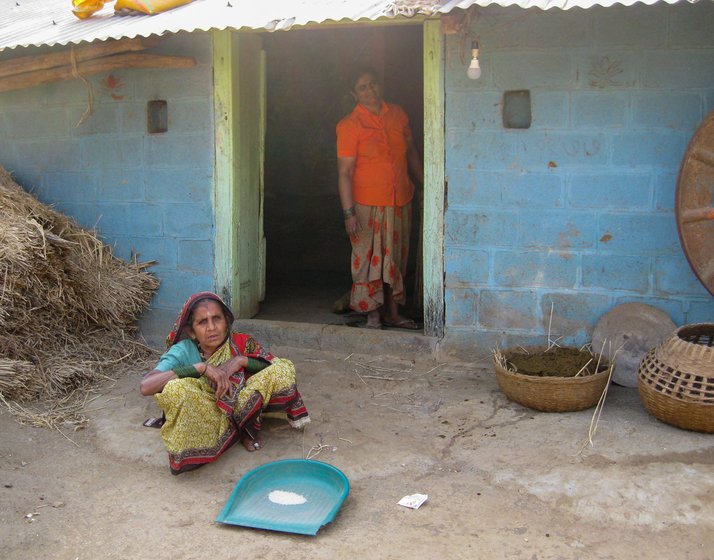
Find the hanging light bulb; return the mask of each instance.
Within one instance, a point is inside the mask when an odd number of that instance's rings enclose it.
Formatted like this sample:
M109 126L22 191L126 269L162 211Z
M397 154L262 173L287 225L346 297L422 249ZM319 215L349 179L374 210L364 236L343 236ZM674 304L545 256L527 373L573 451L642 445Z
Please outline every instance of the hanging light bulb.
M472 58L469 66L467 70L467 75L469 79L474 80L478 79L481 75L481 70L478 58L479 48L478 41L474 40L472 43Z

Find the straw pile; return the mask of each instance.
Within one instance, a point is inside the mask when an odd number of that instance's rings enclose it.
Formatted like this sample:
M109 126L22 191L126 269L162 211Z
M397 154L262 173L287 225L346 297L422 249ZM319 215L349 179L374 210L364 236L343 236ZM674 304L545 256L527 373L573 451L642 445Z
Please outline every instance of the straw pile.
M125 262L114 256L111 247L105 245L91 232L80 227L76 222L44 205L16 184L9 173L0 166L0 276L2 283L0 294L0 396L7 405L7 400L21 401L39 397L47 402L65 398L78 388L84 388L130 359L145 359L152 351L134 338L137 316L148 304L158 285L158 280L144 270L153 263Z

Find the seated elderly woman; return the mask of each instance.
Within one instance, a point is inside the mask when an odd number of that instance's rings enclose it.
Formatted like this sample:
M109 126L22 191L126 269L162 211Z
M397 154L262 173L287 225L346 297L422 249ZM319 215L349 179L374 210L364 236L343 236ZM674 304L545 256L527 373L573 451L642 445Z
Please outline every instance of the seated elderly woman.
M300 428L311 420L296 385L294 364L288 360L275 357L250 336L231 331L234 315L218 295L210 292L201 292L191 296L185 304L167 340L168 349L153 370L144 375L140 385L141 395L153 395L166 418L161 428L161 436L167 450L172 474L180 474L214 461L238 438L249 452L258 450L265 444L261 431L261 412L285 412L290 426Z

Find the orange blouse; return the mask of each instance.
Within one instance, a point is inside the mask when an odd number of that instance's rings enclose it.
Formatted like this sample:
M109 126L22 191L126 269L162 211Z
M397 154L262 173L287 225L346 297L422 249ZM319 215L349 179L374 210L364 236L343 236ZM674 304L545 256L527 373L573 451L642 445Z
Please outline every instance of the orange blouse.
M378 116L360 104L347 116L337 124L337 157L356 157L353 179L353 201L363 205L380 206L403 206L411 201L414 191L414 186L409 177L407 159L407 142L412 137L407 115L401 107L384 102Z

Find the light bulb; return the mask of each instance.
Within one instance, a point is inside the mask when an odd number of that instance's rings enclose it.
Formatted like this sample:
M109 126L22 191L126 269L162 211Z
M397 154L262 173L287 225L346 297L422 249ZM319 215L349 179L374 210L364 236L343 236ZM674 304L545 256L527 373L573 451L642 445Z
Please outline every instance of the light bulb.
M478 58L479 52L479 44L478 40L473 40L471 45L471 49L472 57L470 64L467 70L467 75L469 79L474 80L478 79L481 75L481 71L479 62Z
M478 79L481 75L481 70L479 62L476 54L472 59L470 64L467 70L467 75L469 79L474 80Z

